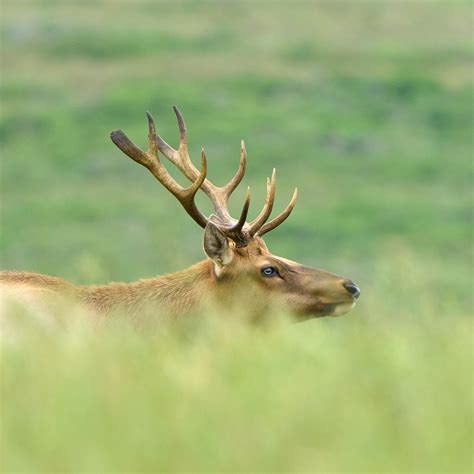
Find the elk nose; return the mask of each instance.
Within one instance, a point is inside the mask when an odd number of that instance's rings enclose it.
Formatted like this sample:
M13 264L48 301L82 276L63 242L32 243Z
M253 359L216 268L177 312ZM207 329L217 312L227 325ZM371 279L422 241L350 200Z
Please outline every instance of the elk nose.
M356 299L360 296L360 290L353 282L349 281L344 283L343 284L344 287L351 296Z

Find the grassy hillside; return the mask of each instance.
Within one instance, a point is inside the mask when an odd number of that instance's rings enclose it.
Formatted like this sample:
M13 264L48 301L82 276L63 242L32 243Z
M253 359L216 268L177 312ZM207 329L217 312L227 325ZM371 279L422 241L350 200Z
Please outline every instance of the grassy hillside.
M205 145L212 179L220 184L233 175L238 163L240 138L246 141L250 160L245 183L253 189L252 216L263 202L265 178L277 167L277 208L285 205L297 185L300 199L291 218L266 240L273 253L351 277L362 287L361 301L349 317L290 325L281 320L265 330L246 328L236 315L209 316L198 326L160 335L137 334L119 324L97 334L77 323L72 307L64 326L46 328L31 315L12 314L6 325L14 327L15 340L2 348L2 470L111 470L258 470L454 472L469 471L472 436L472 321L472 15L470 2L144 2L7 1L3 4L1 32L1 267L48 273L82 283L138 279L184 268L202 258L202 232L147 172L120 153L109 140L110 131L121 127L137 143L146 144L146 109L154 114L160 134L170 143L177 144L177 129L171 106L177 103L187 121L194 158ZM240 209L245 189L236 192L231 208Z

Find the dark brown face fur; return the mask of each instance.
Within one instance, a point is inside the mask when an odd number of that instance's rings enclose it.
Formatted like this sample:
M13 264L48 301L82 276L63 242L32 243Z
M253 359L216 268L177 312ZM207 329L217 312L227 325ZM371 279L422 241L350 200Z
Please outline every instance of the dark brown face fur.
M360 293L354 283L347 279L322 270L310 268L290 260L272 255L268 250L262 238L256 236L246 247L236 247L232 241L228 242L227 262L222 265L216 264L216 274L218 282L224 286L234 287L239 286L238 281L244 281L256 283L259 289L264 291L256 292L252 290L252 297L257 299L260 304L267 302L272 303L283 304L288 309L304 318L326 316L339 316L351 310Z

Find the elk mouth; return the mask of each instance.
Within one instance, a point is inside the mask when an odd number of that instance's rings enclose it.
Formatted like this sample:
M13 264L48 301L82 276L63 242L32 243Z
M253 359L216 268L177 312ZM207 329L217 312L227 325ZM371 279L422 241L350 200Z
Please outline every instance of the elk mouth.
M346 302L335 303L324 305L327 309L328 312L324 315L335 317L341 316L347 313L352 310L352 309L355 305L355 300L349 302L345 301Z
M304 311L305 315L317 318L326 316L335 317L341 316L349 312L355 305L355 300L350 301L345 301L330 303L319 303L308 308Z

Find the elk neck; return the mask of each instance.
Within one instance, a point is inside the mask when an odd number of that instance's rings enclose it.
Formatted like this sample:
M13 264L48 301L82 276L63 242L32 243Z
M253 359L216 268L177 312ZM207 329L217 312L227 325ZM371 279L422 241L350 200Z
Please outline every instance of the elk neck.
M111 283L106 285L81 287L81 300L96 311L103 315L115 312L138 316L147 308L172 317L201 309L216 282L213 264L210 260L204 260L187 269L151 279L144 279L131 283Z

